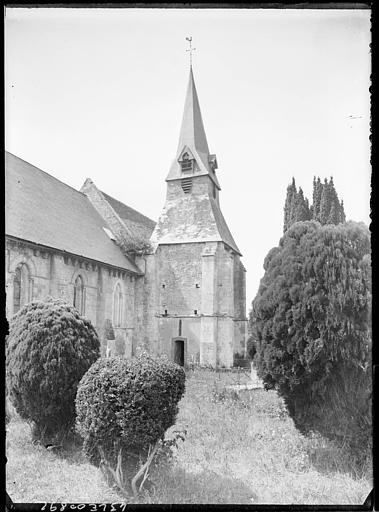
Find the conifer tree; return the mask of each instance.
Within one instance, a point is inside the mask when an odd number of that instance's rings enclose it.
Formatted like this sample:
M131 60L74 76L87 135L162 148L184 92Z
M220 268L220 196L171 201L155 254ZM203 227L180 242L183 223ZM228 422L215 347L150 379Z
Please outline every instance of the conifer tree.
M335 201L333 201L331 205L331 206L328 218L328 224L332 224L336 225L340 223L340 211L339 204Z
M329 185L326 178L325 177L324 183L322 186L322 191L321 196L320 207L319 218L317 219L322 225L327 224L328 219L330 210L330 190Z
M313 217L311 217L315 220L319 220L322 189L322 184L319 176L317 179L317 182L315 177L314 176L313 187L313 203L312 207L313 213Z
M295 224L284 234L277 247L273 248L267 255L264 262L265 273L252 306L250 317L251 328L255 328L257 348L255 359L259 375L263 380L266 388L276 389L285 400L290 414L298 428L306 432L317 431L330 438L350 446L355 453L363 453L371 437L370 417L371 411L369 398L371 382L371 312L370 233L365 224L350 222L323 226L314 220Z
M339 201L334 185L332 176L329 181L325 178L323 184L319 178L313 177L313 204L310 206L307 198L305 197L301 187L297 190L294 178L292 179L292 183L287 188L287 193L284 210L284 227L283 231L286 232L293 223L301 221L314 220L319 222L323 225L328 224L332 224L336 225L345 222L345 215L343 205L343 201Z
M309 204L307 199L305 198L304 197L303 191L301 187L299 187L299 191L297 195L296 210L295 209L294 222L296 222L310 220Z
M292 183L287 188L287 194L285 202L284 213L284 226L283 231L285 232L293 222L294 214L294 209L296 202L297 191L294 177L292 179Z

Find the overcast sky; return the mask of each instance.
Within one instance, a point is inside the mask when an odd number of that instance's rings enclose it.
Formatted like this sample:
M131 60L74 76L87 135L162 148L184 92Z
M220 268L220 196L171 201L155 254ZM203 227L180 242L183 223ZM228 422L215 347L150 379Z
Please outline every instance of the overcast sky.
M221 209L242 254L247 273L247 309L256 294L263 271L263 260L269 250L277 245L282 234L283 212L286 189L293 175L311 202L313 176L333 177L337 193L344 201L347 218L369 224L370 168L369 136L370 14L369 10L165 9L108 9L6 8L6 149L77 189L90 177L100 189L156 221L164 204L166 188L165 179L176 151L189 70L186 36L193 36L193 69L210 151L217 154Z

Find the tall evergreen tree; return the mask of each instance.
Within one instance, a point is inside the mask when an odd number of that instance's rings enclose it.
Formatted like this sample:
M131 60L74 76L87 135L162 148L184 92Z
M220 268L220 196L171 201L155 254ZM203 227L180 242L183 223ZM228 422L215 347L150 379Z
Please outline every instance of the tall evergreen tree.
M335 201L333 201L331 205L331 206L328 218L328 224L332 224L336 225L340 223L340 210L339 203Z
M313 212L313 216L312 218L319 221L320 209L321 202L322 188L322 184L319 176L317 179L317 182L315 177L314 176L313 187L313 203L312 208Z
M295 210L294 221L295 222L310 220L309 204L307 199L305 198L304 197L303 191L301 187L299 187L299 191L297 195L296 208Z
M317 221L296 223L284 234L277 247L271 249L264 261L265 274L261 281L258 293L252 305L250 321L256 330L257 352L255 358L259 375L263 380L266 388L276 388L284 398L295 424L303 431L315 430L332 439L340 441L361 453L371 436L370 424L371 348L371 311L370 234L368 228L361 223L350 222L342 224L321 226Z
M327 224L330 210L331 203L330 198L330 188L326 178L325 177L324 183L322 186L322 191L321 196L320 207L319 218L317 219L322 225Z
M292 178L292 182L287 188L287 194L285 202L284 211L284 223L283 232L285 232L293 222L294 214L294 207L296 203L297 190L294 177Z
M325 177L323 184L319 177L313 177L313 203L310 207L308 200L305 196L301 187L297 190L294 177L291 184L287 188L287 193L284 210L284 233L288 230L290 226L296 222L314 219L323 225L344 223L346 219L343 205L343 201L339 201L337 193L334 186L333 177L328 181Z

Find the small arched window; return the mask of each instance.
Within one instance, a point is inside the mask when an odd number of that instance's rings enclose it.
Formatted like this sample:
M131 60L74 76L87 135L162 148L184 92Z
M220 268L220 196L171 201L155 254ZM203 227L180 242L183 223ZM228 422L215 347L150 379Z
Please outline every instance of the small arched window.
M84 314L84 285L82 277L79 275L76 279L74 285L74 294L73 303L74 307L78 310L81 315Z
M13 286L13 314L20 310L30 299L30 277L28 267L24 264L22 264L16 268L14 277Z
M123 298L123 297L120 284L118 283L115 288L114 292L113 301L113 323L115 327L120 327L122 323Z

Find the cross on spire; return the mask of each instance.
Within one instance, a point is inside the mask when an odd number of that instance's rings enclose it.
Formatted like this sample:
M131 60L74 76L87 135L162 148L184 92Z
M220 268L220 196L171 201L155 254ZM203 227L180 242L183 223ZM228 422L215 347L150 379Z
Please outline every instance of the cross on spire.
M192 36L188 37L186 37L186 39L189 43L190 48L186 50L186 52L190 52L190 67L192 67L192 52L197 49L196 48L192 48Z

